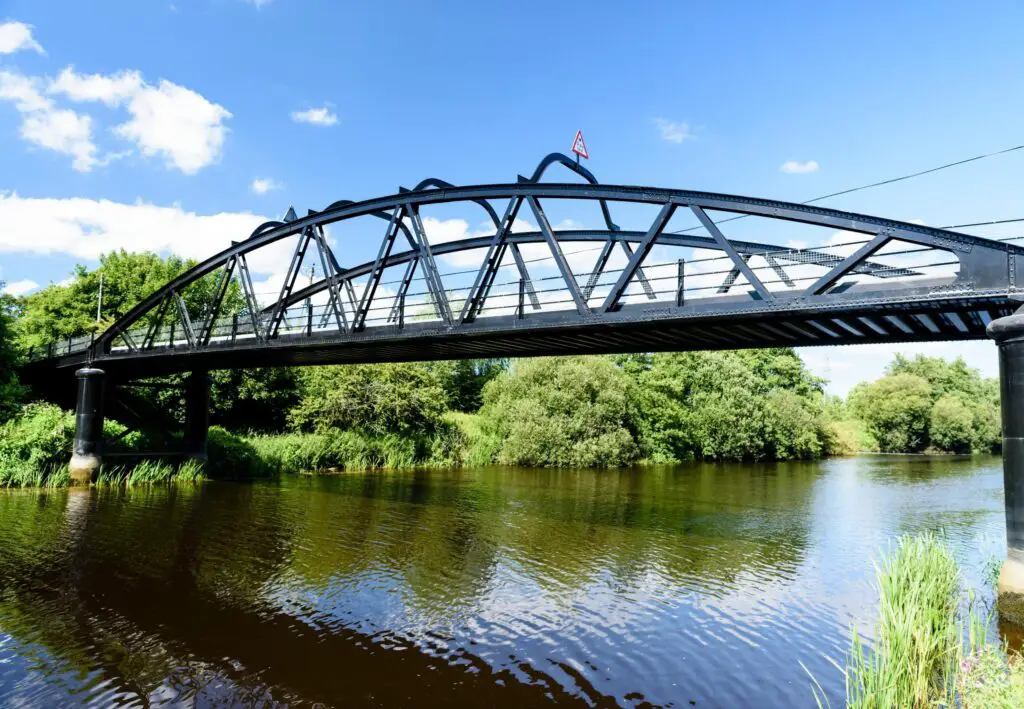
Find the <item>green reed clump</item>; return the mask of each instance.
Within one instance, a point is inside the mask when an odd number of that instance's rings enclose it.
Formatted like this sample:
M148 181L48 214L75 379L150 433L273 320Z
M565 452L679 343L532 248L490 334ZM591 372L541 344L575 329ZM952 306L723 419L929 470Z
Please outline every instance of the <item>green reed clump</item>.
M183 483L192 483L205 480L203 465L194 460L187 460L177 465L159 459L146 459L132 466L103 466L98 473L96 483L100 485L123 485L132 486L152 484Z
M951 676L959 660L960 632L956 619L961 593L961 580L958 566L947 546L932 533L914 537L906 536L899 538L896 549L875 566L880 597L880 610L872 651L866 652L855 630L853 636L847 678L848 705L852 707L924 707L951 696Z
M424 465L451 465L461 463L462 440L453 429L441 431L430 437L416 437L394 434L371 436L352 431L329 430L320 432L252 436L245 439L262 466L276 473L336 470L398 469Z
M846 706L857 709L887 709L891 707L918 709L936 706L974 708L1024 707L1024 661L987 642L993 612L978 603L973 590L963 591L960 570L948 546L934 534L926 533L916 536L904 535L897 540L896 547L875 564L881 606L871 649L867 649L854 628L845 669L841 667L846 680ZM819 706L828 703L820 686L815 679L814 694Z

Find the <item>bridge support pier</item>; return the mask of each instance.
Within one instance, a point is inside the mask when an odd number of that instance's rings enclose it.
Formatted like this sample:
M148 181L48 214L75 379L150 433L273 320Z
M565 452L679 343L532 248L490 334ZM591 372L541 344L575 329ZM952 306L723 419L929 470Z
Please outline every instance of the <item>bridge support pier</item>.
M207 448L209 421L209 407L211 378L207 371L194 371L187 378L185 384L185 412L186 416L184 441L186 454L191 458L205 464L208 455Z
M988 335L996 341L999 347L1003 466L1007 543L1007 557L1002 567L998 584L1000 614L1017 624L1024 625L1024 314L1017 313L991 322L987 329Z
M88 367L76 371L78 382L78 389L76 407L76 423L72 455L69 466L72 485L88 485L94 480L102 462L104 381L105 375L104 370Z

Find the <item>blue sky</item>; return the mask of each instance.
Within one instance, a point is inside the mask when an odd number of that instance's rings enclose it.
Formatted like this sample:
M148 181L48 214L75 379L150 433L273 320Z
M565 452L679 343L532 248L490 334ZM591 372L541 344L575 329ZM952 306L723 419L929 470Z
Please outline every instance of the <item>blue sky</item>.
M577 127L583 129L591 155L588 165L603 182L647 184L755 195L796 201L1022 143L1023 8L1019 2L937 3L533 3L343 3L314 0L216 0L57 2L0 0L0 279L17 289L64 280L73 266L111 248L154 248L200 259L243 237L264 217L279 217L291 203L298 209L385 194L433 175L458 183L511 181L553 150L568 151ZM830 201L829 206L938 225L1024 216L1019 194L1024 151ZM831 377L836 392L881 371L893 347L803 350L812 368ZM988 342L899 348L966 358L989 374L995 374L995 350ZM371 240L335 238L342 262L370 259ZM802 173L782 170L788 161L818 166ZM974 231L989 236L1016 234L1010 227ZM752 226L737 226L736 236L753 237ZM266 263L262 275L272 282L276 264ZM586 224L587 214L566 216Z

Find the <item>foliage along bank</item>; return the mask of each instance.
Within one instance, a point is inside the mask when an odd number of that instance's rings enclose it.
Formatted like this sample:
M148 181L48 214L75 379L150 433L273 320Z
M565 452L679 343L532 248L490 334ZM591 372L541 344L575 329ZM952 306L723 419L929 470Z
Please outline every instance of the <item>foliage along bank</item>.
M949 363L937 358L896 359L881 380L856 387L846 402L824 394L823 381L811 374L794 350L778 348L746 351L643 354L614 357L582 357L266 369L214 372L211 396L211 474L223 476L248 476L286 471L495 463L531 466L600 466L693 460L773 460L820 457L869 450L888 452L988 452L999 445L998 387L959 361ZM105 255L94 272L79 267L68 284L50 286L25 298L0 300L0 436L23 440L0 449L0 466L24 471L62 465L71 439L67 427L52 435L67 438L66 444L41 443L35 432L56 422L60 414L44 406L29 407L15 417L20 402L32 400L14 376L18 353L60 338L97 330L191 265L187 260L121 252ZM180 390L163 387L138 391L181 421L185 413ZM175 441L155 441L134 433L122 440L124 451L166 449ZM194 289L187 307L199 314L206 305L203 287ZM94 307L103 273L105 319L97 324ZM181 383L181 375L161 378L164 384Z

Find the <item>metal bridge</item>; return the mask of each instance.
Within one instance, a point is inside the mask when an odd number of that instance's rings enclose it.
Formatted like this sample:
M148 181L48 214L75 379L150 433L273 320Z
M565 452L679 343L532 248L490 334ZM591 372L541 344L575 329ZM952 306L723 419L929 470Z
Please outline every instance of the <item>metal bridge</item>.
M119 381L178 372L240 367L515 356L981 339L989 322L1013 311L1020 246L941 229L795 203L685 190L600 184L586 168L556 152L514 183L458 186L433 178L389 196L357 202L342 200L300 218L291 209L283 221L264 223L245 239L196 266L120 317L103 334L73 338L32 352L27 370L35 376L92 365ZM431 210L471 210L487 227L444 241ZM252 279L250 263L267 253L279 273L287 265L285 278L268 298ZM376 257L356 266L337 258L373 234ZM553 224L552 205L593 216L595 224L581 227L577 218ZM541 181L551 166L567 167L582 182L554 183ZM787 246L729 236L739 230L766 234ZM198 306L187 295L198 284L208 295ZM306 286L300 281L312 262L320 277ZM820 246L794 247L816 229ZM619 227L612 217L627 217L634 228ZM355 238L345 230L359 223Z

